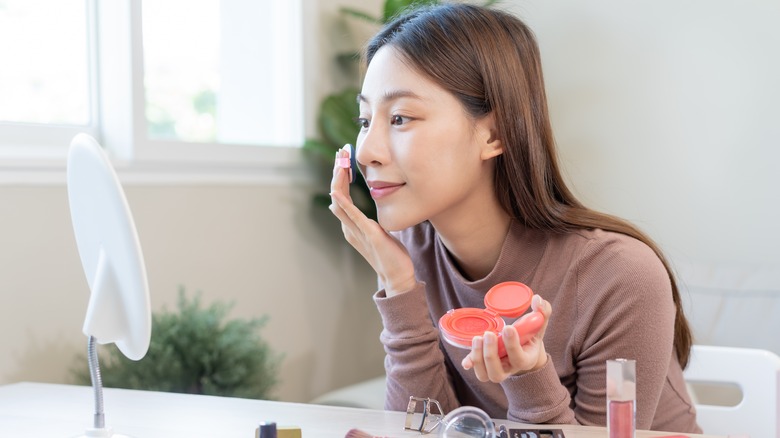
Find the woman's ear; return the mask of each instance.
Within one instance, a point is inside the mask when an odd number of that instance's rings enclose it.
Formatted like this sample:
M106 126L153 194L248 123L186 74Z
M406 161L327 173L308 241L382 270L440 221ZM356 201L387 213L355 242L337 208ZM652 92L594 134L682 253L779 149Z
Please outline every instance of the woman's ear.
M478 139L481 150L480 153L480 158L483 160L489 160L503 153L503 145L498 137L495 122L494 113L492 112L477 121Z

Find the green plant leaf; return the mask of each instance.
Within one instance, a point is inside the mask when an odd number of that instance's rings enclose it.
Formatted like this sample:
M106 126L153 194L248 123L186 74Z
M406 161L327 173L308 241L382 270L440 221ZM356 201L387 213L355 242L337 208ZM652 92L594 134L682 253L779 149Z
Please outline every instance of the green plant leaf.
M336 145L330 143L326 143L322 141L315 139L306 139L303 145L304 150L317 156L328 160L332 162L338 149Z
M329 181L332 175L333 159L337 150L347 143L355 144L360 129L355 120L358 114L358 105L356 99L359 90L355 87L348 87L340 92L327 96L321 104L319 120L322 139L307 139L304 145L304 149L309 155L317 158L321 171L323 192L315 193L312 198L312 205L320 207L330 206L331 200L326 190L329 186ZM376 209L368 188L359 172L356 180L349 188L356 206L368 217L374 219L376 218Z
M383 23L387 23L405 10L414 9L427 5L439 4L440 0L386 0L384 4L383 19Z
M346 70L347 69L355 68L360 61L361 57L361 53L357 51L350 51L352 52L347 52L336 55L336 60L340 67Z
M321 207L328 208L332 202L331 198L328 194L322 193L318 193L313 195L312 200L313 204L318 206Z
M327 184L332 175L332 169L334 164L334 160L337 149L336 145L330 144L317 139L306 139L303 146L303 151L313 166L312 171L316 173L323 180L323 184Z
M359 132L359 127L355 120L358 114L358 105L356 99L359 90L355 87L349 87L339 93L330 95L322 102L319 119L321 132L324 137L325 141L335 146L340 147L347 143L354 143Z
M352 8L346 7L341 7L340 10L341 13L347 15L372 23L376 24L380 24L383 22L378 18L361 11Z

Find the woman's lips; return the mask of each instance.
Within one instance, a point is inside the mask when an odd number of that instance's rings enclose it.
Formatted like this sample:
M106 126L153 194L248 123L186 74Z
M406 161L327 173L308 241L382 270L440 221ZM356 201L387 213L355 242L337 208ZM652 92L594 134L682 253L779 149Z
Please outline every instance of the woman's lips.
M403 187L404 183L393 183L377 181L369 181L368 184L370 188L370 193L373 199L378 200L386 197L390 195L395 192L402 187Z

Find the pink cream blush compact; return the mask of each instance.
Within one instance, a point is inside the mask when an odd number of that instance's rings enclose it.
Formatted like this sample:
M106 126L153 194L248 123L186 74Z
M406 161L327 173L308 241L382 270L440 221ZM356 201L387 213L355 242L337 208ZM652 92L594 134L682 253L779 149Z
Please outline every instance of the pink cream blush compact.
M499 357L507 356L501 333L505 325L503 317L512 318L520 317L529 309L534 294L527 285L519 282L502 282L492 287L485 296L485 309L473 308L463 308L450 310L439 319L439 328L444 340L456 347L470 349L472 345L472 337L483 335L487 331L495 332L498 337L498 351ZM520 343L524 344L530 341L542 327L544 323L544 318L541 312L531 312L512 323L520 337Z

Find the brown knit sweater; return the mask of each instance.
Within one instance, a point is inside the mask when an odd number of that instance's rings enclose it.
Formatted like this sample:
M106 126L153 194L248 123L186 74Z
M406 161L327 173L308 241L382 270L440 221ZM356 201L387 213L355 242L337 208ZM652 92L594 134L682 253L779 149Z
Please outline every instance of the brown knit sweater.
M688 433L700 432L679 364L673 352L674 307L669 278L661 262L648 246L626 235L598 230L585 230L563 234L528 229L513 220L495 268L484 278L469 282L462 276L431 225L426 222L395 234L410 251L418 283L413 291L390 298L381 289L374 297L385 327L380 337L386 351L387 392L386 409L405 410L410 395L435 398L446 412L462 405L479 406L492 417L530 423L606 425L605 364L608 359L627 358L637 360L637 428ZM504 281L521 281L552 304L552 313L544 338L548 364L540 370L508 378L500 384L479 382L472 371L463 370L460 363L470 350L456 348L441 340L435 323L448 309L464 307L484 307L484 296L491 286Z

